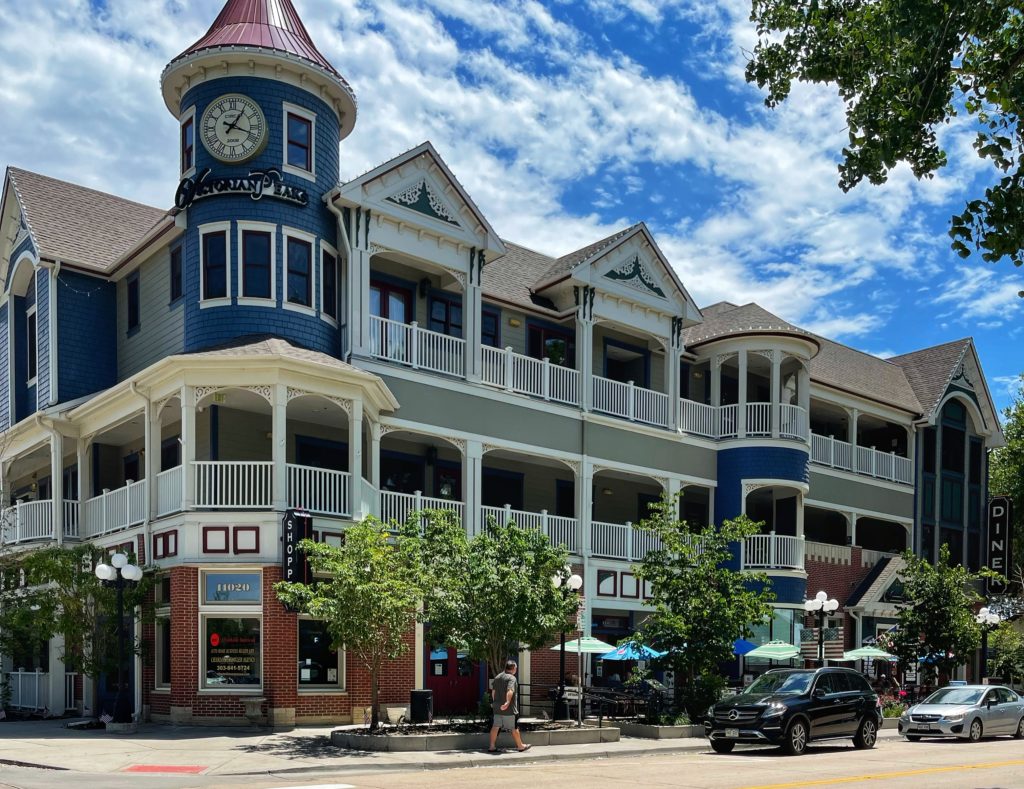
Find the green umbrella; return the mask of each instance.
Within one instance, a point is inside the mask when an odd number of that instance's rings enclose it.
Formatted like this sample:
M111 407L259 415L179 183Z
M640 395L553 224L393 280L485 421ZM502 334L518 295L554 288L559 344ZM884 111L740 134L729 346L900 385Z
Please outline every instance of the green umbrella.
M876 647L869 646L866 646L843 653L843 660L847 661L863 659L874 658L890 661L897 661L897 657Z
M786 660L798 657L801 654L800 649L792 644L782 641L772 641L748 652L743 656L748 659L755 658L774 660Z
M583 638L565 642L565 651L568 652L586 654L603 654L615 649L615 645L610 645L596 638L590 637L583 637ZM554 651L561 651L561 645L557 645L550 648Z

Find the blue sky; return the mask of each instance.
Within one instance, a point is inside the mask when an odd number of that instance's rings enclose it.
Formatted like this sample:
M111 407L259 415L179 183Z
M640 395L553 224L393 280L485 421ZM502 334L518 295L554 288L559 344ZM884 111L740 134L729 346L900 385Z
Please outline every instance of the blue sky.
M548 253L564 254L636 221L645 220L698 303L756 301L786 319L873 354L892 355L972 334L998 405L1005 406L1024 358L1016 349L1024 339L1024 273L1009 265L960 260L949 252L948 217L993 176L969 148L974 133L963 119L940 130L952 162L934 180L918 182L901 166L884 187L863 186L845 195L837 188L836 157L846 138L841 105L829 89L798 85L787 105L771 112L741 74L754 38L747 0L293 0L317 45L355 87L361 105L355 133L342 144L342 178L354 176L429 138L503 237ZM166 62L207 30L223 0L0 0L4 25L0 32L0 161L161 206L170 206L177 179L176 123L161 102L157 80Z

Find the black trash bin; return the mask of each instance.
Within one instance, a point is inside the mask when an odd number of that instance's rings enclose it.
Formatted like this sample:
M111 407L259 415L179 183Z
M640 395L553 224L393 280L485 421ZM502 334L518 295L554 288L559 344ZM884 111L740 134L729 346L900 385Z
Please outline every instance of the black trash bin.
M432 701L433 691L429 689L419 689L410 691L410 717L412 723L431 723L433 718L433 705Z

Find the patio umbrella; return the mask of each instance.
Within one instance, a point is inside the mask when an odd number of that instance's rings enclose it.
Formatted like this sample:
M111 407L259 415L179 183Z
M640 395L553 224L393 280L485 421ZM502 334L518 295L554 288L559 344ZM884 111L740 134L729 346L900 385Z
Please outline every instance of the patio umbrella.
M758 647L757 645L744 639L740 638L735 641L733 645L733 655L742 656L746 655Z
M616 648L594 637L583 637L565 643L565 652L588 654L602 654L613 650ZM552 651L561 651L561 645L556 645L550 648Z
M774 660L786 660L798 657L801 650L792 644L782 641L771 641L750 651L745 654L744 658L756 658Z
M865 646L844 653L843 660L846 661L874 658L889 661L898 661L897 657L876 647L870 646Z
M629 642L613 649L606 653L600 655L600 659L607 660L617 661L624 660L649 660L661 657L667 653L657 651L645 645L638 645L634 642Z

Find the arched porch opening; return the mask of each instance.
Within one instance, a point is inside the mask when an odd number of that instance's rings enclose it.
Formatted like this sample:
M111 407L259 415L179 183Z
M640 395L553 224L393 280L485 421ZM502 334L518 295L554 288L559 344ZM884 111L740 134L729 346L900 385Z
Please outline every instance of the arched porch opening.
M858 517L856 528L856 544L864 549L889 553L899 553L909 547L909 535L907 527L901 523L869 517Z
M666 492L661 480L643 475L611 469L602 469L595 472L593 479L593 518L591 524L591 553L595 556L631 560L642 560L649 550L659 547L660 543L652 533L636 529L634 525L649 517L651 505L661 501Z
M466 483L462 448L444 438L405 430L388 431L382 436L380 444L380 517L385 523L395 522L404 523L412 512L421 509L444 509L454 511L465 525L465 507Z
M803 500L805 489L794 485L773 482L765 484L748 484L743 503L743 512L752 520L760 523L761 533L747 538L742 547L742 563L743 568L804 569L804 511Z
M349 405L347 401L338 401L313 393L304 393L288 399L286 414L286 443L287 500L289 507L305 509L317 515L348 517L353 513L353 478L359 478L351 473L352 451L350 444Z
M843 512L810 506L806 506L804 513L804 535L807 540L833 545L848 545L849 520Z

